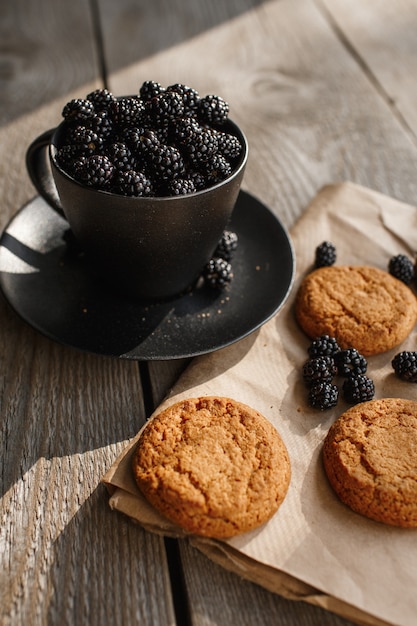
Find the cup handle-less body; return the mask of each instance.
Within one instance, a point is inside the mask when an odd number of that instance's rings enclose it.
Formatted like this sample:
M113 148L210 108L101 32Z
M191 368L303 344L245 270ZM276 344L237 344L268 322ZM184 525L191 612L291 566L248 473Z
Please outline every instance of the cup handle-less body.
M54 210L64 217L65 215L57 192L52 173L49 158L49 146L56 129L55 128L47 131L42 134L31 143L26 152L26 167L32 182L38 192L48 203Z

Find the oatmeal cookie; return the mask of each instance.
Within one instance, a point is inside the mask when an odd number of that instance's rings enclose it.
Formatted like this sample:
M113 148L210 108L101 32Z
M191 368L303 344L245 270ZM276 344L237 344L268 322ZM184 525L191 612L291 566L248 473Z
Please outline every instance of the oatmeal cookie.
M417 402L398 398L383 398L356 405L342 414L330 428L323 445L323 455L324 467L330 483L335 492L342 501L354 511L371 519L390 525L408 528L417 527Z
M208 396L183 400L167 408L153 418L142 431L133 458L133 472L136 483L147 500L162 514L188 532L208 537L225 538L256 528L272 517L286 496L290 481L290 462L287 450L279 434L270 422L253 408L229 398Z
M365 266L332 266L317 269L307 275L303 280L296 296L295 313L297 321L306 334L312 338L324 335L335 337L342 349L353 347L366 356L384 352L398 345L409 335L417 320L417 300L410 288L387 272L376 268Z

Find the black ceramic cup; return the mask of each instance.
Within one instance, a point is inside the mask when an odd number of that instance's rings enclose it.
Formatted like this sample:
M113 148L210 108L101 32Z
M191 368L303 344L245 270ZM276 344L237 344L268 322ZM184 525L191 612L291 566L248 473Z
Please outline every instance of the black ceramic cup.
M63 128L63 124L42 134L30 144L26 154L26 162L28 173L39 194L57 211L65 217L76 239L90 260L110 287L122 292L130 298L150 301L170 298L186 291L194 284L206 263L212 255L231 217L239 192L247 160L248 148L244 133L229 119L225 124L224 130L236 135L241 141L243 148L240 159L232 173L227 179L205 190L190 194L171 197L129 197L94 189L77 182L57 165L56 154Z

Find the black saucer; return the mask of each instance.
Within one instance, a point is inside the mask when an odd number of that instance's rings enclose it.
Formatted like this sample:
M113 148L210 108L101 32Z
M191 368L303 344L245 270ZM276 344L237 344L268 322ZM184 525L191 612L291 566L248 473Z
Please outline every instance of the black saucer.
M269 209L246 192L241 192L229 227L239 235L239 245L232 262L234 277L228 289L218 292L204 286L168 302L147 305L129 301L105 288L91 272L82 256L72 253L62 238L69 227L67 222L52 210L41 197L37 197L19 211L6 228L0 240L0 286L6 299L18 315L30 325L49 338L81 350L102 355L141 360L163 360L194 356L210 352L229 345L250 334L274 315L284 303L292 284L295 264L291 243L284 227Z

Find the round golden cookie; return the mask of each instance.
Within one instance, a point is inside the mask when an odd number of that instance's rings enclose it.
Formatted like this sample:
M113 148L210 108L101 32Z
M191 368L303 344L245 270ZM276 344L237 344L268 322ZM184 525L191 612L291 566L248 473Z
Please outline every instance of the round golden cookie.
M325 470L331 485L340 499L355 512L382 523L402 527L417 527L417 402L395 398L383 398L356 405L342 414L330 428L323 445L323 458Z
M336 338L342 350L353 347L366 356L386 351L398 345L409 335L417 320L417 299L409 287L388 273L380 269L366 266L333 266L316 269L304 278L297 293L295 307L296 318L301 327L311 339L326 334Z
M246 405L225 397L203 397L187 399L174 404L153 418L142 431L133 458L134 479L145 497L159 512L190 533L209 537L226 538L255 528L267 521L277 510L286 495L290 480L290 462L287 450L279 434L270 422L258 412Z

